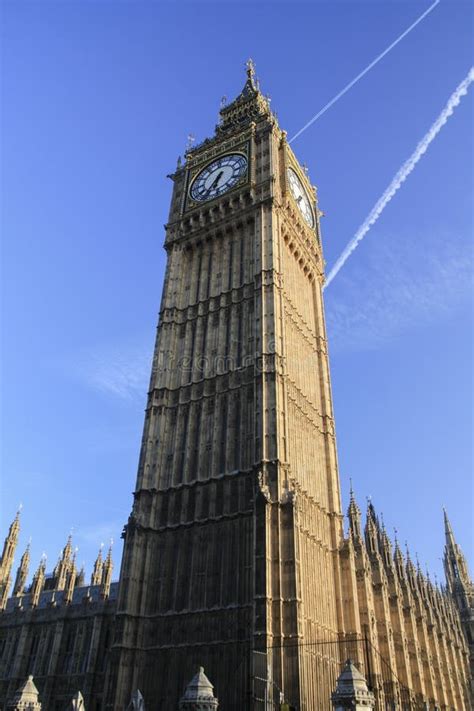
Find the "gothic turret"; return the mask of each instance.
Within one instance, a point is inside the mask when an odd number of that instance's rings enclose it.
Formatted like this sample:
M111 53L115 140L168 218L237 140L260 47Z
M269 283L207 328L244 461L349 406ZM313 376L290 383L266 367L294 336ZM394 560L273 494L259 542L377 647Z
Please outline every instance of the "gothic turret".
M17 572L14 586L13 591L13 595L17 597L21 596L24 592L29 570L30 560L30 544L29 542L25 551L22 556Z
M34 682L33 676L31 674L17 691L12 701L8 706L8 711L41 711L42 707L39 698L39 693Z
M260 92L258 82L255 77L255 67L253 62L250 58L247 63L247 78L244 86L237 98L228 105L224 104L221 108L220 112L221 122L216 128L217 135L238 129L247 121L252 120L254 121L262 117L271 115L270 104L269 99Z
M67 575L65 587L65 602L69 604L72 600L77 577L77 570L75 562L76 560L76 551L72 558Z
M218 700L214 695L213 690L213 686L207 677L204 672L204 668L200 667L198 672L188 685L179 705L180 711L213 711L218 708Z
M0 610L5 609L9 591L12 582L11 573L20 530L20 509L19 509L9 529L8 535L6 536L0 561Z
M84 563L83 563L79 572L77 576L76 583L76 587L81 587L85 585L85 567Z
M444 512L445 539L444 562L444 567L446 578L447 588L460 615L462 626L469 649L471 676L471 702L474 709L474 586L469 574L466 560L459 546L456 542L453 531L445 509Z
M387 571L392 571L393 562L392 559L392 546L385 528L383 521L381 529L379 533L379 548L383 563Z
M445 540L444 563L447 584L451 593L455 596L457 591L462 589L472 594L472 582L470 578L466 561L461 549L455 540L454 535L446 510L444 510Z
M101 544L94 566L93 571L91 577L91 585L100 585L102 578L103 565L103 561L102 552L103 544Z
M379 553L378 538L379 540L379 528L375 510L371 502L369 500L368 504L366 521L365 532L366 547L369 555L373 556Z
M72 536L70 533L66 544L63 549L54 571L54 589L59 590L64 590L66 586L69 574L71 570L72 562Z
M417 584L417 571L415 566L411 558L409 550L406 544L406 574L409 581L412 587L412 588L416 588Z
M400 582L405 578L405 563L401 549L398 540L395 536L395 541L394 560L395 568Z
M110 590L110 586L112 578L113 567L112 552L112 544L111 542L107 556L104 562L102 571L101 588L101 596L105 598L109 596Z
M375 708L375 698L372 692L368 688L366 679L356 667L351 660L347 660L342 671L337 680L336 688L332 695L332 700L335 711L344 711L344 709L350 709L353 711L368 711Z
M46 557L43 553L40 563L36 572L33 579L31 590L30 605L35 608L38 604L40 595L44 587L46 566Z
M349 528L354 541L360 541L362 537L361 522L361 512L355 498L354 493L351 481L350 494L350 501L348 509Z

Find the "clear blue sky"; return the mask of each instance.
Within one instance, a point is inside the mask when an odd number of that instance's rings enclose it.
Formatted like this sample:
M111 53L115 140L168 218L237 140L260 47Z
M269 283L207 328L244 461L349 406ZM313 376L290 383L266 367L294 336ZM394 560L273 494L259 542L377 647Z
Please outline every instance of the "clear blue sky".
M290 136L429 6L429 2L134 2L16 2L1 4L2 84L2 234L3 356L1 508L2 536L20 501L24 502L21 546L32 536L33 565L45 550L51 567L72 526L88 573L100 542L116 538L116 571L118 575L121 530L131 508L148 378L165 262L162 245L171 189L167 174L173 170L191 131L200 140L213 133L221 96L235 97L243 85L245 59L254 58L262 87ZM472 476L472 97L466 97L411 176L325 294L344 508L347 503L350 476L362 506L369 494L391 532L394 525L431 571L440 573L443 542L442 505L446 505L463 551L471 554ZM470 2L445 0L367 76L292 145L319 189L325 256L330 267L403 162L407 158L472 65L472 14Z

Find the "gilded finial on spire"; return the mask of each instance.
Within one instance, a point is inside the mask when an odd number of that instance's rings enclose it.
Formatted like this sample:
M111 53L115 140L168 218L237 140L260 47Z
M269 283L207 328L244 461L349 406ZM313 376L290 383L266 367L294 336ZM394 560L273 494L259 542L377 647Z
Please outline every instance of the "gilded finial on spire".
M416 565L418 574L420 574L422 573L418 553L416 550L415 553Z
M251 58L249 58L246 63L246 67L247 75L250 80L254 80L253 79L255 75L255 64Z

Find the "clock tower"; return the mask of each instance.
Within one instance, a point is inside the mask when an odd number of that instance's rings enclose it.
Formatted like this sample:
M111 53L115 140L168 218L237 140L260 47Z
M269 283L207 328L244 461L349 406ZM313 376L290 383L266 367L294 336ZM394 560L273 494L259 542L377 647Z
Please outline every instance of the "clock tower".
M132 513L125 528L115 639L108 674L108 708L124 709L136 688L161 711L175 711L187 683L201 665L211 680L223 711L264 708L265 701L281 702L305 711L326 710L340 666L329 653L315 666L313 642L336 641L344 630L338 551L343 534L322 292L323 264L316 192L288 144L266 97L259 91L251 61L241 95L222 108L215 136L190 149L171 177L174 185L164 245L168 256Z

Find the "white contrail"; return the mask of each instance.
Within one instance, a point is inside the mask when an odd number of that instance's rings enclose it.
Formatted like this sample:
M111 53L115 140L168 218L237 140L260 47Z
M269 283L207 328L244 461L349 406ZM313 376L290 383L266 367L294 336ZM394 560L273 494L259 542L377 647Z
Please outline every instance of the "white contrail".
M328 286L337 274L351 254L373 225L378 219L385 208L427 150L432 142L460 102L462 97L466 95L470 85L474 80L474 67L471 68L467 76L456 89L450 97L444 109L426 134L418 144L414 152L402 166L394 177L391 182L346 247L328 274L324 288Z
M436 0L432 5L393 42L348 84L299 130L289 141L289 144L298 137L319 118L366 74L404 38L439 4L440 0Z

